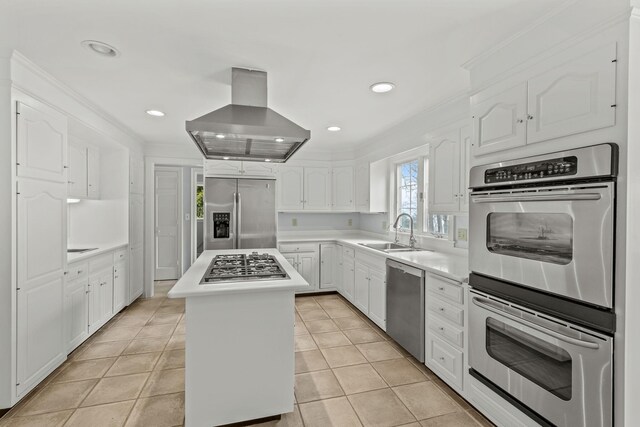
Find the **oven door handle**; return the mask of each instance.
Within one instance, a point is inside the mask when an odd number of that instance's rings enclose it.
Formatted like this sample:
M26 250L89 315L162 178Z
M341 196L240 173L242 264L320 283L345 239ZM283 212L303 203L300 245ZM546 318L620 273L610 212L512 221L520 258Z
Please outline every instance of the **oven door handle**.
M472 196L471 198L473 203L489 203L512 202L528 202L551 201L587 201L600 200L603 196L599 193L574 193L570 194L554 194L532 195L515 195L493 196Z
M476 297L472 297L472 302L477 306L507 318L513 321L536 330L544 334L548 335L565 342L578 346L591 349L597 349L600 347L598 343L576 339L543 327L534 323L530 323L525 320L504 311L487 303L488 300Z

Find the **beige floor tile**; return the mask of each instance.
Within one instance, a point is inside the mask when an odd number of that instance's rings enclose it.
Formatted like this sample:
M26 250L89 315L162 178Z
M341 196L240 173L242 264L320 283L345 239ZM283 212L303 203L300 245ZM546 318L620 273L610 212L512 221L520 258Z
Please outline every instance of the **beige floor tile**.
M321 370L328 369L329 367L321 352L318 350L313 350L309 351L303 351L295 353L295 373L302 373Z
M344 333L349 339L353 344L361 344L375 342L381 342L385 340L372 329L367 327L362 329L348 329L343 331Z
M63 425L73 412L73 410L66 410L57 412L28 416L20 416L9 418L4 418L0 420L0 426L5 427L59 427Z
M315 427L338 426L350 427L351 426L357 427L362 425L346 397L339 397L308 403L300 404L300 409L305 427Z
M122 353L124 355L147 353L156 352L160 352L164 350L169 340L168 338L150 338L148 339L138 339L132 340Z
M346 308L325 308L326 313L328 314L330 318L338 318L353 317L357 317L357 315L351 310L345 307Z
M309 334L309 333L307 329L304 325L304 323L300 322L301 323L296 323L294 327L294 335L298 335Z
M164 395L145 398L140 398L136 403L125 426L136 427L142 426L165 427L171 427L182 424L184 420L184 393L178 393L174 394Z
M347 396L350 402L362 422L366 426L380 427L395 426L410 423L416 421L415 418L390 388Z
M66 427L118 427L123 426L135 402L134 400L81 408L75 411L65 426Z
M299 314L303 321L308 322L306 321L324 320L329 319L329 317L325 311L321 309L314 309L310 310L302 311Z
M53 380L53 382L62 382L83 380L101 378L113 364L116 359L115 357L111 358L94 359L79 361L73 361L58 375Z
M299 315L297 311L296 313L295 311L294 324L298 325L303 323L302 319Z
M106 374L106 376L111 376L124 375L147 372L152 371L161 354L159 351L155 353L150 353L127 355L120 356Z
M309 297L304 297L300 298L296 298L296 310L298 310L298 313L309 310L318 310L322 308L313 298Z
M74 360L84 360L119 356L124 350L126 348L130 341L112 341L114 342L96 343L92 343L85 349L74 356Z
M470 404L463 398L445 383L441 380L436 377L430 381L433 381L433 383L456 403L461 406L463 410L468 410L472 408Z
M174 334L178 334L182 335L186 334L186 321L185 323L184 318L183 316L183 320L180 321L177 326L174 332Z
M367 328L368 324L358 317L342 317L340 318L335 318L334 321L337 326L338 326L340 330L358 329Z
M444 415L427 419L420 422L423 427L479 427L479 424L470 416L465 412L457 412L453 413Z
M32 415L69 409L77 408L85 397L86 397L98 381L97 379L61 383L53 383L43 388L42 391L32 398L16 415Z
M143 327L135 326L131 326L129 327L111 327L100 333L95 335L93 339L94 343L114 341L132 340L140 331Z
M418 420L426 419L454 412L462 411L462 408L454 402L434 384L430 381L420 383L410 384L392 388L398 396Z
M305 321L305 325L311 334L316 333L339 331L339 329L333 320L329 319L325 320Z
M135 374L104 378L99 381L92 391L82 403L82 407L104 404L136 399L140 394L149 376L149 373L143 373L139 374Z
M157 371L154 371L149 378L140 396L145 397L182 392L185 390L185 372L184 368L179 368L177 369L173 369Z
M183 306L179 305L165 305L167 306L162 306L157 309L156 314L180 314L184 313L185 310Z
M366 363L365 357L359 352L357 348L351 345L352 346L337 347L321 349L322 353L330 367L334 368L351 365Z
M186 335L182 334L175 334L174 332L174 334L170 339L166 347L166 350L181 350L185 349L186 339Z
M386 342L376 342L372 343L360 344L355 345L370 362L374 362L383 360L396 359L403 357L399 352Z
M179 368L185 368L185 350L172 350L163 352L154 370L161 370Z
M326 348L342 346L351 345L351 342L342 332L339 331L335 332L329 332L316 334L312 334L312 336L316 342L319 348Z
M334 298L330 299L322 299L318 301L319 305L326 310L329 309L348 309L348 306L341 300L337 298Z
M141 327L145 325L151 316L149 315L140 316L138 315L130 315L127 313L122 316L115 321L113 327L137 327L135 326Z
M165 337L169 338L173 333L176 326L175 324L163 324L159 325L148 325L142 328L136 337L137 339L148 338L158 338Z
M412 356L410 357L405 358L411 363L418 369L428 378L433 380L434 379L438 378L434 373L421 362L416 359Z
M170 313L155 313L147 323L149 325L171 324L174 325L178 323L182 314L176 313L174 314Z
M333 369L334 373L344 391L347 395L357 393L379 389L386 388L387 385L377 372L373 368L370 364L366 364L350 366Z
M344 393L332 371L330 370L319 371L299 374L295 374L295 394L297 402L301 403L334 397L343 396Z
M311 335L307 334L308 335L297 335L294 340L295 344L295 350L296 352L300 351L304 351L313 350L318 348L316 344Z
M427 377L420 372L415 366L405 359L404 358L375 362L371 364L390 386L395 386L427 381Z

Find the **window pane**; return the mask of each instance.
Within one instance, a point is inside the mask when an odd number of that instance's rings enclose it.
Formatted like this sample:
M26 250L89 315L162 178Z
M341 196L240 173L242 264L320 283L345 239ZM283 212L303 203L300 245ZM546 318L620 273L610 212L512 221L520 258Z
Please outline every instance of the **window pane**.
M444 237L448 236L449 231L450 217L449 215L428 215L428 226L427 228L428 232L440 237Z
M418 183L419 165L418 160L415 160L398 165L398 187L397 191L398 197L398 214L403 213L409 214L414 221L414 227L417 222L418 208ZM410 229L410 219L404 216L399 223L399 226L404 229Z
M203 219L204 217L204 213L203 192L203 186L199 185L196 190L196 218L199 219Z

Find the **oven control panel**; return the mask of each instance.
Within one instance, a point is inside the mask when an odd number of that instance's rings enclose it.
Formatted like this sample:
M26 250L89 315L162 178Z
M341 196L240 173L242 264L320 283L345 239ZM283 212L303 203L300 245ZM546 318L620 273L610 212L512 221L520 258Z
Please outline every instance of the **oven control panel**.
M573 156L565 157L535 162L514 165L485 170L484 183L486 184L508 182L517 181L515 182L546 178L554 178L575 175L577 172L577 157Z

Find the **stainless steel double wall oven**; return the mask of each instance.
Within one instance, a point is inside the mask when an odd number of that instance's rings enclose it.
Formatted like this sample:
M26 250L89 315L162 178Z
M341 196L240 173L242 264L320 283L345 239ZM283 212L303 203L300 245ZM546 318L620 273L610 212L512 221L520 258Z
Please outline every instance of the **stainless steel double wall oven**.
M602 144L589 147L472 168L470 174L470 283L472 290L470 305L470 371L472 375L543 425L572 426L612 426L612 368L613 334L615 330L614 298L615 180L617 173L617 145Z

